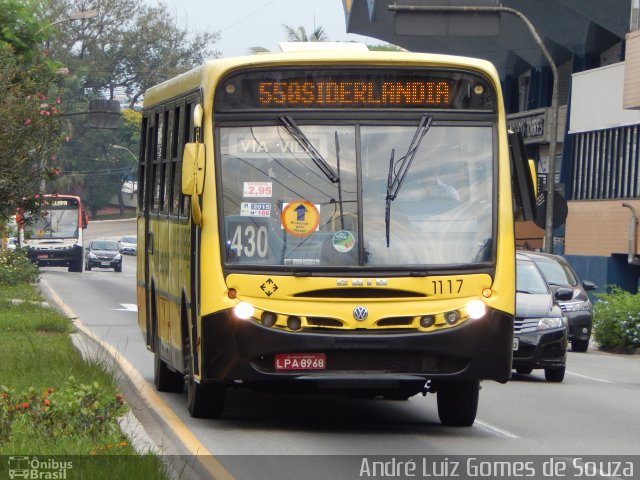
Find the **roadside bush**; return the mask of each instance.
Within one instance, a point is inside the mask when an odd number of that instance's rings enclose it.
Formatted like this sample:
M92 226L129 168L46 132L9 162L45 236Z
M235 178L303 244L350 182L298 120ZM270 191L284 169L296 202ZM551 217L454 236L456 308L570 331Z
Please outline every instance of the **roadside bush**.
M632 294L616 286L611 286L608 292L594 295L599 299L594 304L593 334L602 349L631 353L640 346L640 294Z
M128 410L123 395L95 382L91 385L81 384L71 376L61 389L48 388L40 392L32 388L25 392L19 393L5 386L0 386L0 443L10 441L13 424L19 424L21 428L36 431L41 435L53 438L64 436L76 436L84 438L95 438L99 436L122 437L116 419Z
M5 284L32 283L38 280L39 276L39 268L28 259L25 252L19 249L14 250L0 250L0 285Z

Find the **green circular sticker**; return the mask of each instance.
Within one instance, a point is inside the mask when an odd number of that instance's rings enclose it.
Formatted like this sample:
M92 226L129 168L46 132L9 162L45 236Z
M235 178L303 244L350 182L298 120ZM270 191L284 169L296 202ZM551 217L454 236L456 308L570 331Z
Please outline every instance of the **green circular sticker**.
M344 230L335 233L333 237L333 246L335 250L342 253L346 253L352 250L355 245L355 237L351 232Z

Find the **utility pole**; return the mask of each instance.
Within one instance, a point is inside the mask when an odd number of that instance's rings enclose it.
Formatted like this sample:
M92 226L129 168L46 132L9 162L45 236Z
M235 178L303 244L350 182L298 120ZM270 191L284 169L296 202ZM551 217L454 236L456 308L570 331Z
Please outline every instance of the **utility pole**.
M550 132L548 159L548 169L546 187L546 210L544 244L544 252L553 253L553 228L554 208L555 178L558 118L558 71L553 58L539 36L534 26L522 12L512 8L500 6L421 6L401 5L394 4L387 6L389 10L395 12L410 12L457 13L462 14L467 13L494 14L505 13L514 15L521 19L527 27L543 54L552 71L553 80L551 104L551 113L548 128Z

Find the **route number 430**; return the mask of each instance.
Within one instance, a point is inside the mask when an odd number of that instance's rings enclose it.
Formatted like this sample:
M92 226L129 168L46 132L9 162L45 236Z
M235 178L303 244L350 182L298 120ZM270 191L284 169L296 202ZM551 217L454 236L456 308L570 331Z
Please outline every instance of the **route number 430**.
M252 224L241 224L236 226L232 234L232 238L230 246L231 250L235 251L238 257L253 257L257 255L260 259L268 256L268 231L266 226L260 226Z

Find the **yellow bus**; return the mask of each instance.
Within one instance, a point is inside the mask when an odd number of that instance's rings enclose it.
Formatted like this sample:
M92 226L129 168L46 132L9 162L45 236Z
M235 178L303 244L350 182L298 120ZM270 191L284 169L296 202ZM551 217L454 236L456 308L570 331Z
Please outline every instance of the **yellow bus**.
M520 145L510 145L498 75L490 63L475 59L415 53L323 50L287 52L214 60L145 91L139 175L137 295L140 327L155 358L155 385L159 391L183 391L186 383L188 410L193 417L221 417L228 387L270 391L308 391L404 400L419 393L436 393L439 418L444 425L470 426L475 420L481 379L506 382L511 376L515 287L514 214L519 211L517 173L509 161Z

